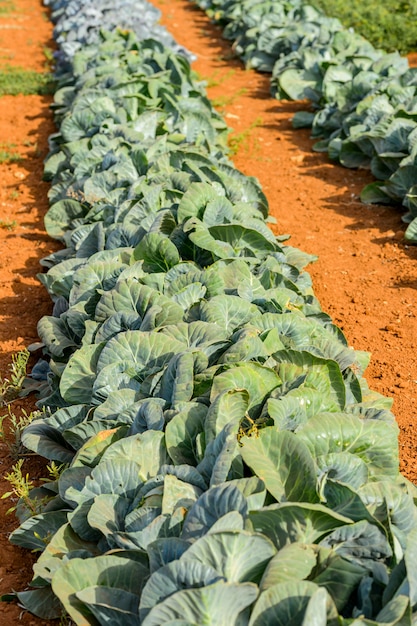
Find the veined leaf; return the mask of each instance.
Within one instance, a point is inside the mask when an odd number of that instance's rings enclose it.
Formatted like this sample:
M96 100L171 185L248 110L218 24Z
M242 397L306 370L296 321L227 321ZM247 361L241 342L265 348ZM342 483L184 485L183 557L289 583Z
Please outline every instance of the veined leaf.
M182 538L186 540L192 539L196 539L206 533L219 518L231 511L239 511L244 517L247 513L247 504L246 500L240 491L235 486L225 484L213 487L201 495L197 501L190 510L185 521L182 534Z
M86 626L96 623L91 618L89 607L77 596L78 592L91 587L100 586L121 590L138 596L148 574L148 567L142 553L138 552L121 551L118 555L109 555L99 556L93 559L83 559L75 558L69 561L54 574L52 581L52 587L53 591L63 604L66 610L74 621L81 626Z
M182 350L182 344L178 341L172 340L167 342L165 337L156 332L126 331L125 333L121 333L107 343L101 354L97 364L97 371L99 372L107 366L119 362L131 363L131 369L135 372L135 376L140 376L142 379L147 373L151 373L160 369L167 364L174 354Z
M204 431L204 427L207 411L207 407L203 404L193 402L189 402L167 423L165 435L168 453L175 464L187 463L191 465L196 465L200 461L197 440L197 436Z
M271 541L262 535L239 530L211 532L195 541L189 549L182 555L181 560L185 564L189 561L193 562L195 560L211 567L229 582L259 582L266 566L272 557L276 554L276 550Z
M79 404L90 404L92 393L92 389L95 378L99 358L105 344L98 344L83 346L72 355L62 375L60 383L60 391L63 397L68 403Z
M226 214L227 216L227 209L231 203L225 197L224 191L220 186L216 186L206 183L196 183L191 184L182 197L178 209L178 222L181 223L191 217L197 217L201 221L209 203L212 203L220 198L224 201ZM230 217L232 216L232 212L229 208Z
M279 432L273 426L259 430L256 436L241 438L241 454L245 462L259 478L263 480L269 492L279 501L318 502L316 471L315 463L307 447L297 436L287 431Z
M313 417L298 430L298 435L307 445L313 454L317 456L340 452L358 455L367 465L370 476L390 476L394 479L398 474L397 426L376 420L364 420L352 415L339 413L323 413Z
M228 295L220 295L214 297L200 305L200 319L206 322L218 325L222 329L226 330L229 335L259 315L258 309L255 305L236 296Z
M143 267L146 272L165 272L177 264L180 260L180 256L177 247L165 236L159 233L150 233L145 235L133 252L133 261L143 260Z
M249 395L249 406L248 411L251 417L258 414L267 396L277 387L281 384L281 380L277 374L271 369L260 365L256 363L243 363L237 365L214 377L210 399L212 403L220 393L231 390L246 390Z
M206 444L215 439L218 434L219 434L226 424L232 423L237 426L245 418L249 405L249 393L245 390L241 390L233 389L219 394L209 408L205 420L205 438Z
M60 601L52 591L50 585L41 588L20 592L16 594L20 604L27 610L40 618L49 620L52 619L60 618L62 614L62 606Z
M153 608L143 622L143 626L161 626L172 623L178 620L210 626L228 626L235 623L240 613L253 603L258 593L256 585L250 583L238 584L219 581L211 585L196 589L180 591L170 597Z
M137 594L125 590L102 585L98 585L85 588L75 593L76 598L83 606L87 607L98 621L100 624L110 623L114 626L140 626L140 622L138 612L139 598Z
M310 599L319 588L314 583L307 581L289 581L291 582L281 583L273 586L261 593L253 609L250 621L248 626L270 626L272 623L275 626L285 626L301 624L307 610Z
M62 510L58 511L52 511L39 514L29 518L22 523L20 527L13 531L10 536L10 540L13 544L30 549L33 551L43 551L54 535L67 521L67 511Z
M313 546L303 543L291 543L282 547L270 561L265 570L260 585L261 590L263 591L279 583L291 581L299 581L307 579L317 564L317 556L316 551Z
M350 519L334 512L321 504L291 503L275 504L250 512L250 517L254 530L264 534L272 540L275 546L279 549L290 543L299 542L310 544L315 543L330 533L335 529L352 523Z
M198 560L189 559L185 560L175 560L154 572L147 582L144 588L141 596L139 612L142 621L152 608L156 606L175 593L183 589L189 589L205 587L222 580L225 580L214 568Z

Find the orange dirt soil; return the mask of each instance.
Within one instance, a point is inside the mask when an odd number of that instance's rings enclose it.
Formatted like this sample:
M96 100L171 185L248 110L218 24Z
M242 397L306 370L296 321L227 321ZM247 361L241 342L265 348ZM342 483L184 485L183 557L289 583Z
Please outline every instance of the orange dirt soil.
M179 42L199 54L194 69L214 85L207 90L234 130L232 136L240 146L233 160L240 170L259 179L269 200L271 212L277 219L277 233L291 233L291 244L320 257L310 268L316 293L324 309L344 331L350 343L357 349L372 351L373 357L366 375L371 388L394 398L394 410L400 429L401 470L417 484L417 435L415 428L417 397L417 248L405 245L401 238L405 228L396 209L378 206L370 208L361 204L358 197L363 186L372 179L366 171L352 171L330 163L325 155L312 153L309 131L293 131L290 116L307 105L276 101L269 96L269 78L246 70L234 57L229 43L221 40L221 31L187 0L152 0L163 12L163 22ZM12 355L37 339L36 324L40 317L52 310L49 297L36 279L40 259L58 247L49 240L42 227L42 219L47 209L47 184L41 182L43 159L47 152L47 136L54 131L49 105L52 98L44 96L0 97L0 143L12 143L23 159L16 163L0 164L0 220L18 223L10 230L0 227L0 374L6 378ZM0 67L8 63L42 71L45 63L44 46L51 47L52 28L40 0L14 0L16 11L8 15L0 15ZM8 535L16 525L13 515L5 516L12 502L0 499L0 593L8 593L11 589L23 590L31 578L32 555L8 543ZM50 624L23 612L15 605L0 604L0 626ZM30 456L25 461L24 468L35 481L46 474L44 462ZM0 443L0 462L3 476L15 462L6 443ZM13 402L12 411L33 410L33 399ZM7 481L1 479L0 493L10 490Z
M50 313L51 305L49 297L35 275L40 271L39 260L59 247L44 232L43 217L48 207L47 196L49 185L42 182L43 160L48 151L47 138L55 130L49 106L52 98L48 96L2 96L0 100L0 149L19 154L22 160L10 163L0 163L0 239L0 375L7 379L11 356L37 339L36 323L41 316ZM44 72L46 59L43 48L52 46L52 26L47 13L39 0L16 0L1 5L16 7L11 13L0 14L0 68L10 65ZM32 556L29 551L17 548L8 542L9 533L16 527L15 515L5 513L15 503L8 499L0 501L0 592L22 591L32 578ZM11 626L15 624L34 625L51 623L34 617L13 604L1 603L0 608L0 626ZM0 495L9 490L10 486L3 478L17 460L10 455L9 447L4 441L0 446ZM46 474L44 461L33 457L27 457L23 469L36 479ZM29 412L34 409L34 399L13 401L10 409L19 416L22 410ZM0 415L7 414L7 409L3 408ZM4 226L9 223L10 230Z

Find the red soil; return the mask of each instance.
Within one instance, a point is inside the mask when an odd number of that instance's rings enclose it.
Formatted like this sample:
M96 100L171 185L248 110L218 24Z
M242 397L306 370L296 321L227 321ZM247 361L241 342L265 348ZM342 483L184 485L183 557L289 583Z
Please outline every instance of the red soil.
M47 153L47 137L55 131L49 106L52 99L48 96L2 96L0 100L0 149L20 154L21 160L10 163L0 163L0 232L0 373L2 378L8 378L11 356L37 339L36 323L41 316L50 313L51 305L49 297L36 278L36 274L40 271L39 260L58 247L44 232L43 217L48 207L47 197L48 185L42 182L43 160ZM46 59L43 48L52 46L52 25L40 0L16 0L13 13L0 15L0 69L9 64L44 72ZM27 551L11 545L8 540L9 533L17 526L14 514L6 515L6 511L15 503L10 499L0 501L0 592L22 591L32 577L32 555ZM14 604L9 605L2 603L0 607L0 626L11 626L18 623L30 625L51 623L33 617ZM13 440L8 435L8 441L0 444L0 496L11 487L3 478L17 460L10 455L10 445ZM27 456L23 467L35 480L46 474L43 461ZM10 409L19 416L24 408L29 413L34 407L34 399L14 401ZM0 415L7 414L7 408L0 409ZM7 418L3 423L7 431ZM10 229L4 227L8 222Z

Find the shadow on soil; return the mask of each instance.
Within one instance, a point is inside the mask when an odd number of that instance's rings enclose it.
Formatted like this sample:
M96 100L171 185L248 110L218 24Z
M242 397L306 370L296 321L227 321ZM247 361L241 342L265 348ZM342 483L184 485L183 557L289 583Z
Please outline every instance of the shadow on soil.
M33 243L28 257L26 248L22 258L22 264L13 269L14 278L12 284L14 295L10 297L2 297L0 301L0 337L2 341L15 341L17 336L30 339L36 339L36 324L42 315L49 314L52 307L50 298L44 287L39 283L34 284L33 277L42 270L40 263L41 259L59 248L59 244L48 237L44 230L43 218L48 208L47 193L50 185L42 182L43 162L48 150L48 137L55 130L49 108L51 101L50 96L42 96L41 101L41 110L39 114L28 118L39 123L29 134L30 141L35 145L17 165L18 169L25 177L5 187L17 195L12 204L17 208L12 209L19 226L4 235L5 243L13 249L19 247L19 241L25 240ZM1 368L10 361L10 355L3 353L0 359ZM19 198L18 194L24 195L24 204L19 206Z
M301 177L306 177L306 187L308 187L308 178L314 178L340 188L340 192L332 194L324 198L323 208L353 219L353 225L346 227L351 230L379 229L381 236L369 240L380 245L393 242L393 232L397 244L409 258L417 260L417 246L413 246L404 241L400 235L406 231L406 226L400 217L406 212L399 206L369 205L363 204L360 200L360 194L364 186L375 180L369 170L351 170L331 161L325 153L314 152L312 147L317 140L311 138L309 129L293 129L291 123L291 117L295 112L308 109L308 102L299 102L277 101L275 105L268 109L269 113L276 114L277 121L263 126L289 139L296 149L302 160L302 165L297 172ZM259 89L247 94L251 98L255 99L264 98L272 98L269 94L269 80L265 79L265 90ZM277 119L283 113L289 115L284 119Z

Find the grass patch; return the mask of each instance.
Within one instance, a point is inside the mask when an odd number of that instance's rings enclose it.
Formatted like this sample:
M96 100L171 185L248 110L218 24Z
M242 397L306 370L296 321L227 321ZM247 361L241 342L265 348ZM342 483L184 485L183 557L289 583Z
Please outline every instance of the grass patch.
M210 75L206 77L203 76L200 78L206 82L208 88L222 85L226 82L236 74L236 69L231 69L226 72L222 72L219 70L217 70Z
M25 349L12 356L12 360L8 368L9 370L8 377L3 377L0 373L0 406L2 406L17 398L21 389L26 376L27 366L30 354L28 350Z
M5 16L6 16L17 11L16 7L13 1L11 0L0 0L0 17Z
M343 0L309 0L312 5L320 9L329 16L339 18L346 27L353 27L359 33L365 37L376 47L389 51L398 50L403 54L417 50L417 0L375 0L370 0L366 3L361 0L351 0L347 2Z
M0 143L0 164L15 162L22 160L22 156L12 148L16 148L16 144L6 143Z
M0 96L7 95L39 95L52 94L54 91L54 82L51 74L37 72L33 70L29 70L19 67L6 66L0 73Z
M7 151L9 150L0 149L0 164L19 161L22 159L21 155L15 152Z
M35 485L29 474L23 472L23 466L26 459L20 458L15 465L11 467L11 471L3 476L9 483L12 489L2 495L0 499L6 499L11 498L16 504L9 508L6 515L16 511L19 502L25 505L32 515L36 515L44 511L45 505L54 498L51 496L46 496L40 499L36 498L32 499L31 492ZM69 465L63 464L58 466L53 460L50 465L47 465L46 469L49 475L47 478L41 478L40 481L46 483L54 482L59 479L60 475ZM27 422L23 427L27 426L33 419L41 417L38 411L25 416ZM45 539L45 544L49 543L51 536Z
M225 107L234 103L238 100L240 96L245 95L248 91L247 87L243 87L238 90L233 94L229 96L221 96L217 98L212 99L211 101L214 107L223 110Z
M250 126L241 132L229 134L228 144L231 155L235 155L242 148L247 154L252 156L260 151L260 145L256 138L253 137L252 132L256 127L262 126L263 122L262 118L258 117Z
M16 220L4 220L0 219L0 229L6 229L10 231L15 229L17 226L18 225Z

